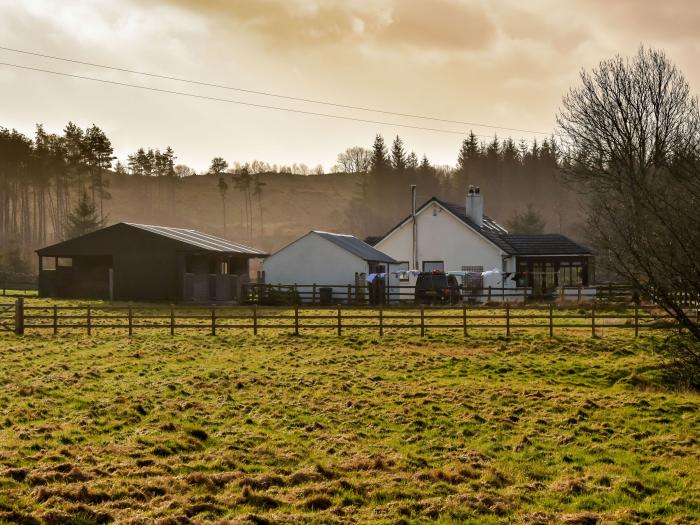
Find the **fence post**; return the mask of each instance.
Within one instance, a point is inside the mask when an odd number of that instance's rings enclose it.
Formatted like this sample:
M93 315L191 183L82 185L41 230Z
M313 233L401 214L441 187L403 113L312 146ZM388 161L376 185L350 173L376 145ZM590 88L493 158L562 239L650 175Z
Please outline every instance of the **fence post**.
M347 287L347 304L350 305L351 303L352 288L350 284L348 284Z
M580 284L578 287L578 300L577 298L578 303L580 303L582 298L582 288Z
M510 337L510 311L509 304L506 304L505 310L506 312L506 335Z
M89 304L87 307L87 313L86 317L87 325L87 335L91 335L92 330L91 321L91 307Z
M463 335L466 337L468 335L467 328L467 309L466 305L463 305L462 319L463 329Z
M128 310L128 332L129 336L133 336L133 309L131 305L129 305Z
M379 335L382 336L383 336L384 331L383 328L383 308L384 307L380 306L379 311Z
M492 286L489 285L488 290L488 300L490 303L492 296Z
M337 310L337 335L340 336L342 335L342 323L341 310L341 306L339 303Z
M596 337L596 324L595 309L595 305L593 305L591 311L591 321L592 337Z
M317 286L315 282L313 285L312 294L312 305L316 306L316 290Z
M299 309L298 305L295 305L294 330L294 335L299 335Z
M211 335L215 336L216 334L216 309L212 307L211 312Z
M170 335L173 336L175 332L175 319L174 306L172 303L170 306Z
M21 298L16 299L15 308L15 335L24 335L24 298L20 297Z
M257 304L253 304L253 334L257 336L258 331L258 327L257 308Z
M634 322L634 330L635 338L637 338L639 333L639 309L637 305L635 305Z
M549 338L553 337L554 330L553 317L553 304L549 303Z
M53 333L55 336L58 332L58 307L54 303L53 308Z
M421 305L420 312L420 322L421 336L424 336L425 332L424 312L424 307L425 306Z

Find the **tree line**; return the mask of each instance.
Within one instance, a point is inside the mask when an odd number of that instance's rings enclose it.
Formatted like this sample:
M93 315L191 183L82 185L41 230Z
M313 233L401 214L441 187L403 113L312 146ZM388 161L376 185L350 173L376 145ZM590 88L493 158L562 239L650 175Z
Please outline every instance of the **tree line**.
M410 184L416 184L421 202L434 195L456 203L463 203L468 185L478 185L486 196L488 212L504 219L511 229L519 233L541 233L546 223L539 210L550 208L550 216L558 216L557 224L552 225L557 231L562 229L562 219L567 209L566 204L574 195L561 184L560 175L564 159L554 138L515 143L511 138L501 139L496 135L488 142L480 141L472 131L463 141L456 156L456 167L433 165L425 154L420 157L413 151L409 151L402 138L397 135L388 146L381 134L376 135L372 148L352 147L338 155L338 165L344 171L360 174L361 178L350 208L350 215L357 226L358 231L382 233L407 214ZM573 220L570 210L568 220Z

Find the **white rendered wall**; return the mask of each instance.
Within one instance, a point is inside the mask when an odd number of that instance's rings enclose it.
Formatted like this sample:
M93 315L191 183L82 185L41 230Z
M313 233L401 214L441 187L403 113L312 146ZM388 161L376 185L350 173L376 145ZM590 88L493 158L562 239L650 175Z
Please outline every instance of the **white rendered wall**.
M335 294L343 291L347 292L347 284L355 286L355 273L368 273L368 263L333 243L316 234L311 232L267 258L264 262L265 280L267 284L304 285L318 284L318 286L333 285Z
M433 203L419 212L417 216L418 256L418 270L422 269L422 261L445 261L445 271L461 270L462 266L482 266L485 271L495 268L503 271L502 251L468 226L437 204ZM377 249L399 261L412 261L412 222L408 221L376 245ZM484 280L484 286L503 287L500 276ZM514 271L514 260L508 260L506 271ZM505 287L515 286L513 281L505 280Z

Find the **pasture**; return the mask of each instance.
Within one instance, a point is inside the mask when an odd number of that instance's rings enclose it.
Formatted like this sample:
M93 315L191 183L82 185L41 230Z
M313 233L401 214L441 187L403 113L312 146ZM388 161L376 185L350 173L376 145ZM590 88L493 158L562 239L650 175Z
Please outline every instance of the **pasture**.
M386 333L383 338L366 330L337 337L327 330L299 335L269 331L255 337L246 332L170 334L144 330L130 338L104 330L87 337L83 331L0 336L0 522L11 523L316 523L568 523L697 523L700 519L700 397L666 382L663 360L656 351L666 334L610 335L601 338L563 334L549 339L545 331L512 335L483 331L466 338L460 333Z

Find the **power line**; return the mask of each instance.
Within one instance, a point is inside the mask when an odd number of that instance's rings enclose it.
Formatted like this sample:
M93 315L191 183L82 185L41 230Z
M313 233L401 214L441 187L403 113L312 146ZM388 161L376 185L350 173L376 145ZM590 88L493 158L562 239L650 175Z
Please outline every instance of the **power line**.
M190 93L116 81L55 71L10 63L0 62L0 66L4 66L61 76L126 87L207 100L240 105L258 108L269 109L293 113L359 122L436 132L466 136L467 132L442 129L380 121L340 115L267 105ZM480 137L489 138L489 136L474 134Z
M283 99L329 106L347 109L378 113L389 115L428 120L446 123L472 126L543 135L550 135L551 133L539 131L493 125L466 121L453 120L437 117L384 110L376 108L357 106L301 97L297 97L270 92L249 89L226 85L206 82L173 76L164 75L78 60L1 46L1 50L66 62L84 65L156 78L203 86L211 87Z

